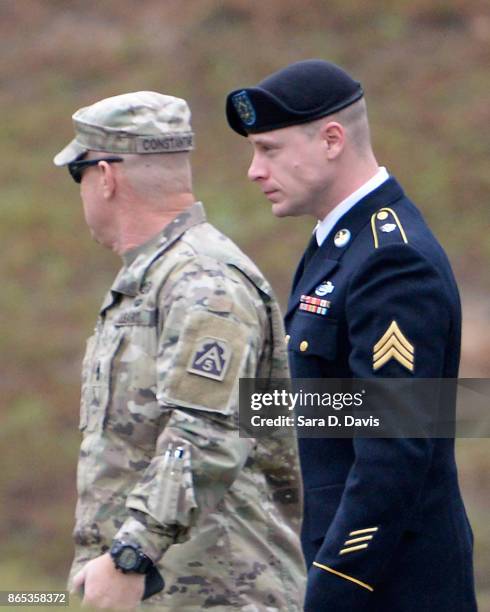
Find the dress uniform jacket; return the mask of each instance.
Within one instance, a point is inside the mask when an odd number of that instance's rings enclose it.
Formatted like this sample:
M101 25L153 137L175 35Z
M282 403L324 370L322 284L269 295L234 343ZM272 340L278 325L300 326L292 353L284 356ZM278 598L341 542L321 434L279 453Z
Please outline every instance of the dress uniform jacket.
M472 570L472 536L458 485L453 439L418 438L324 439L299 439L305 494L305 513L302 537L303 548L309 571L306 604L307 612L468 612L476 610ZM392 177L347 211L308 262L303 256L295 276L286 318L290 366L294 378L362 378L385 377L457 378L460 353L461 313L457 287L447 257L415 207ZM299 306L320 287L328 299L327 311L309 312Z
M302 609L305 575L300 539L302 493L296 441L292 439L247 439L238 437L238 377L284 377L288 374L282 317L269 285L251 261L236 246L207 222L201 203L180 214L152 240L124 256L125 264L102 305L94 335L89 339L84 360L80 427L83 434L78 470L78 500L74 536L76 547L72 574L109 548L114 537L138 545L156 563L166 583L164 591L150 598L145 604L163 610L193 611L264 610L298 612Z

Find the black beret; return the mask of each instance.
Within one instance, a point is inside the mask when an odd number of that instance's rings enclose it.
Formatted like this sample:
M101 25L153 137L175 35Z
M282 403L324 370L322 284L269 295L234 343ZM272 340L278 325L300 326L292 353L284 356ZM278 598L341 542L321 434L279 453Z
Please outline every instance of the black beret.
M253 133L264 132L311 121L334 113L352 104L363 96L362 86L337 65L323 60L311 59L292 64L272 74L253 87L234 90L227 96L226 109L227 120L231 128L243 136Z

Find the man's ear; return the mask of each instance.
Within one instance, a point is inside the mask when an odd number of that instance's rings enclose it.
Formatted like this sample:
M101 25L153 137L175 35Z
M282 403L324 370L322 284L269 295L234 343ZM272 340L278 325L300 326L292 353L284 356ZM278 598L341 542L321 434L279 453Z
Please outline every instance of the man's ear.
M98 167L100 174L100 178L102 189L103 197L108 200L113 196L116 189L116 182L114 170L113 166L107 162L102 161L98 163Z
M326 123L322 126L320 134L326 145L326 154L328 159L335 159L340 154L344 147L345 141L345 129L339 122L331 121Z

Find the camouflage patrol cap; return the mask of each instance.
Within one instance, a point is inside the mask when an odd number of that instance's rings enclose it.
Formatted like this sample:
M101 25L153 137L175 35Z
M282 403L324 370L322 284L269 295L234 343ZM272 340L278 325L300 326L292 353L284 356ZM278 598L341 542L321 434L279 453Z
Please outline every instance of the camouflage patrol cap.
M171 96L149 91L140 91L106 98L90 106L79 109L72 117L76 136L53 160L55 165L60 166L66 165L74 161L89 150L118 154L138 154L169 153L193 150L193 134L190 123L191 113L185 100Z
M242 136L246 136L250 133L260 133L312 121L337 112L359 100L363 95L362 86L336 64L315 58L294 63L270 75L253 87L238 89L228 95L226 105L227 120L231 128Z

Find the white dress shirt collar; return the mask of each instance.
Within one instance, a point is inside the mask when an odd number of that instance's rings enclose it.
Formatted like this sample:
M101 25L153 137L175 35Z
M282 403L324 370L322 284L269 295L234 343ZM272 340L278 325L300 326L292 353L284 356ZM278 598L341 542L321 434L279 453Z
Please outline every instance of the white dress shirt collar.
M354 192L332 209L323 220L318 222L315 229L317 242L320 247L339 219L343 216L364 197L384 183L390 177L385 167L380 167L375 175Z

